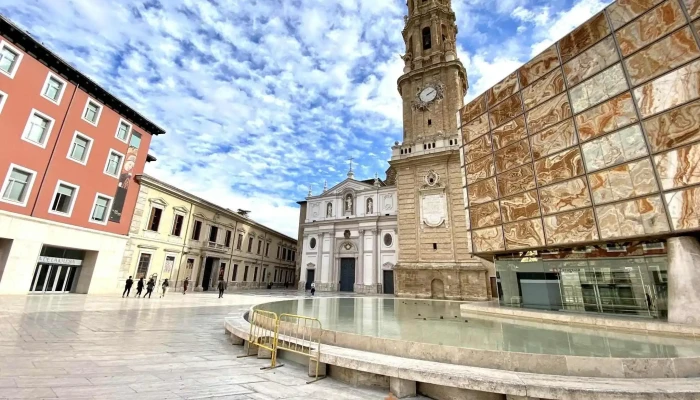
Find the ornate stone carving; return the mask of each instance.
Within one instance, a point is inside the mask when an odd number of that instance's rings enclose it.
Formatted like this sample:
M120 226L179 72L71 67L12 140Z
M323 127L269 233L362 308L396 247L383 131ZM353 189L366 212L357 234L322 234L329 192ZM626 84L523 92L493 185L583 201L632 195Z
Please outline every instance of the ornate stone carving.
M412 106L414 110L426 111L433 102L444 99L445 85L442 83L438 83L436 84L430 85L427 87L432 87L436 92L435 98L431 101L425 103L420 97L420 91L418 92L417 99Z

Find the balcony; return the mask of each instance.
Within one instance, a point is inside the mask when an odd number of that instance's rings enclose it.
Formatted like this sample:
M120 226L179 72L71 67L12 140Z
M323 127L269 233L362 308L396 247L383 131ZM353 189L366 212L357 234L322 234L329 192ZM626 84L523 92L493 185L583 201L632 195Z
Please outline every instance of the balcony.
M226 250L226 248L224 244L220 244L215 242L208 241L210 242L206 242L206 247L210 249L218 250L222 251Z

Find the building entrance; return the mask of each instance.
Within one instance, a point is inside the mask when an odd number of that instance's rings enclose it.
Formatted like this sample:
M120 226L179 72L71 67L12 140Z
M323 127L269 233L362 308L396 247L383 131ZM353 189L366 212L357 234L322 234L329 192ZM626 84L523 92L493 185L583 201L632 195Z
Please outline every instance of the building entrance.
M39 263L36 267L30 290L33 293L65 293L70 292L75 277L78 269L77 266L43 264Z
M386 294L394 294L394 275L393 270L383 270L383 293Z
M355 258L341 258L340 291L347 292L353 292L354 288L355 280Z

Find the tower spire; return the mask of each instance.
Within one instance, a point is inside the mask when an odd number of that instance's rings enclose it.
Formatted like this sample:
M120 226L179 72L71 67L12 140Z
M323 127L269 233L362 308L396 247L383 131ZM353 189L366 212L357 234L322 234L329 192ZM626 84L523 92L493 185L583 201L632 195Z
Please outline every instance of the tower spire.
M354 157L351 157L348 159L349 163L349 170L347 174L347 177L351 179L354 179L353 163Z

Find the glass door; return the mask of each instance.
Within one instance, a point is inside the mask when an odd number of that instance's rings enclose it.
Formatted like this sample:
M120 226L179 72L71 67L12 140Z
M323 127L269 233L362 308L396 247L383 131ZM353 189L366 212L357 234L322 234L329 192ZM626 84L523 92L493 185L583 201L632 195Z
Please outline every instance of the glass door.
M47 292L50 293L64 293L70 291L77 267L73 266L50 265L46 264L38 264L36 268L33 280L29 291L35 293Z

